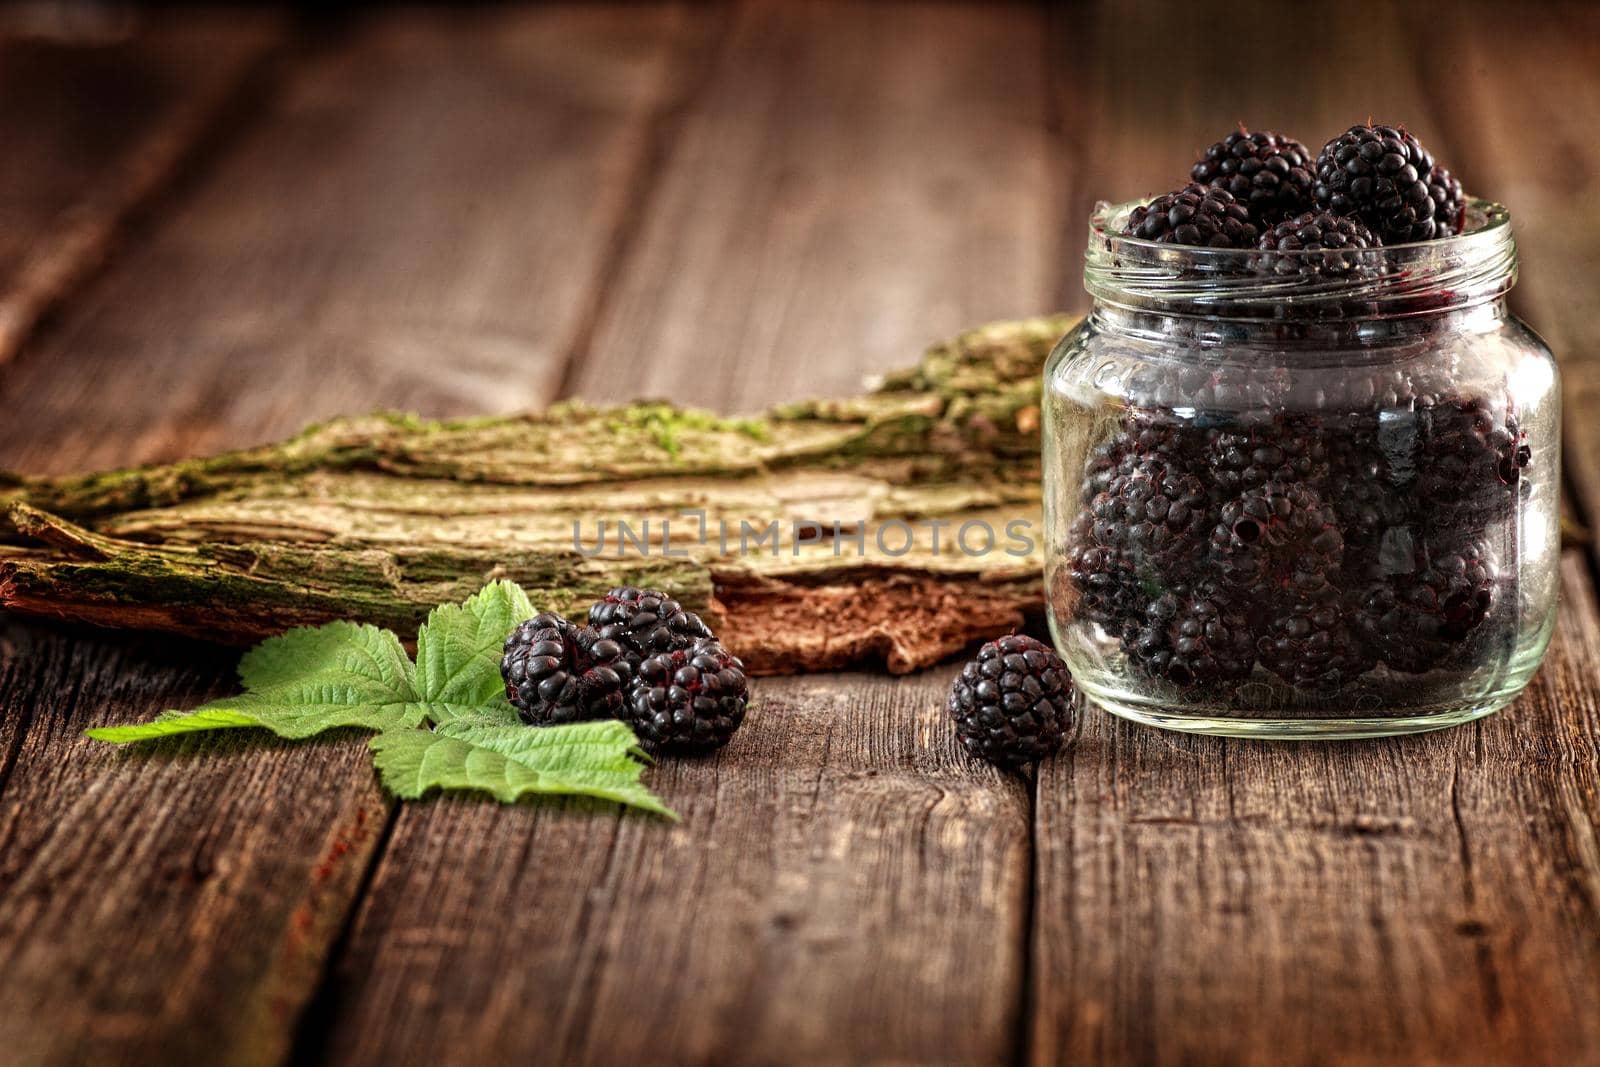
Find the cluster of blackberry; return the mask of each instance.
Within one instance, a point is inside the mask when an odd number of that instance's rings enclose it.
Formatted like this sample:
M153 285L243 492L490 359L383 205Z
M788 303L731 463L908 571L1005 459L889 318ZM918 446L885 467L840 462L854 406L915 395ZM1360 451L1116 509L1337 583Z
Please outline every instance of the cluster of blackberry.
M618 718L631 724L645 746L658 752L705 753L726 744L743 721L749 689L742 662L727 651L699 617L662 592L620 586L592 606L583 627L555 613L543 613L521 624L506 641L501 667L508 697L525 723L541 726L602 718Z
M1314 159L1301 142L1269 132L1251 132L1242 127L1209 147L1193 167L1189 184L1131 212L1124 233L1163 243L1217 248L1343 252L1450 236L1461 232L1466 215L1462 186L1403 126L1357 125L1326 143ZM1282 271L1290 260L1268 258L1265 268ZM1348 260L1333 256L1334 265L1349 269Z
M1298 689L1334 690L1382 663L1397 671L1423 673L1481 634L1496 598L1497 572L1490 544L1512 515L1530 448L1513 415L1446 385L1412 389L1382 382L1365 391L1380 401L1358 413L1296 413L1272 404L1241 415L1179 419L1157 408L1129 407L1112 438L1089 455L1082 484L1082 509L1069 532L1056 594L1058 612L1102 626L1143 674L1178 687L1224 686L1247 678L1258 664Z

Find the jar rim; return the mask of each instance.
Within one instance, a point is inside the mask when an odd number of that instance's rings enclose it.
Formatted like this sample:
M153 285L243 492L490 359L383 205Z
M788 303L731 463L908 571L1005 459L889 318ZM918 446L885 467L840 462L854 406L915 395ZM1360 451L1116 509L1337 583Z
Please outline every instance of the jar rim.
M1516 282L1516 252L1509 211L1499 203L1475 198L1467 200L1465 232L1449 237L1356 250L1286 250L1230 249L1166 244L1121 233L1128 214L1149 200L1112 204L1100 201L1091 217L1084 276L1085 288L1098 304L1159 314L1228 319L1367 319L1443 313L1503 296Z

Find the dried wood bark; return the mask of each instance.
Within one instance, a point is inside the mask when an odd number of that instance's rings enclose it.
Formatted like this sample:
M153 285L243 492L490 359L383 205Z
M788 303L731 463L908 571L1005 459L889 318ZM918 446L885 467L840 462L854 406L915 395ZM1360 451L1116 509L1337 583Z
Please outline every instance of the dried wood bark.
M612 584L641 583L663 587L718 621L728 642L760 673L789 673L876 659L901 672L934 662L974 639L1015 624L1040 601L1039 377L1043 359L1071 320L1049 317L981 327L929 350L920 364L858 397L781 406L750 418L724 418L655 402L605 409L569 403L539 414L434 422L392 414L335 420L279 444L161 466L46 480L3 475L9 529L0 530L0 603L17 613L247 642L292 626L353 617L409 632L433 604L467 595L490 577L511 576L551 610L575 611ZM955 535L974 522L964 548Z

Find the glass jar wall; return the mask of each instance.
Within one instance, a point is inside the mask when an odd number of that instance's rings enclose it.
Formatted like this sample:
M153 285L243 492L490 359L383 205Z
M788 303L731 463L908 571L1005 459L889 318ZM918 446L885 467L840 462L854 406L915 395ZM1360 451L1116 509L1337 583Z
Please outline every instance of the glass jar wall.
M1470 206L1467 232L1451 239L1362 251L1269 253L1180 247L1118 236L1129 206L1103 207L1092 223L1084 281L1095 305L1083 324L1060 342L1045 368L1044 403L1048 613L1053 635L1081 690L1107 710L1155 726L1241 736L1332 738L1410 732L1465 722L1508 704L1533 676L1552 633L1558 586L1559 384L1550 351L1504 305L1515 276L1515 248L1506 211L1481 201Z

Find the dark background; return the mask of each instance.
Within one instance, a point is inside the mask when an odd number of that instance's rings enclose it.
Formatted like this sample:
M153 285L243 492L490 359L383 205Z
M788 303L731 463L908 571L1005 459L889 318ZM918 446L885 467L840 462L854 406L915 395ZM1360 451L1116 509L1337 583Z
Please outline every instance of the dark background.
M678 827L549 805L503 808L456 799L397 806L375 786L359 738L280 746L217 737L147 758L88 744L81 732L228 691L233 657L199 644L5 623L0 635L0 1043L14 1063L304 1062L1477 1064L1600 1063L1600 638L1587 548L1566 552L1561 634L1537 682L1510 712L1444 735L1309 748L1160 735L1092 714L1036 779L999 776L959 755L940 710L948 669L897 679L865 673L761 681L758 714L716 760L662 764L651 783L686 819ZM1320 143L1367 116L1409 126L1469 188L1511 206L1525 268L1515 302L1557 349L1566 375L1571 512L1581 521L1598 501L1595 271L1600 262L1600 8L1573 4L752 4L127 9L38 3L0 9L0 466L38 475L164 460L269 440L315 419L385 407L454 415L653 395L729 411L857 389L862 377L911 363L925 344L989 319L1084 307L1079 264L1089 208L1180 185L1197 151L1241 122Z

